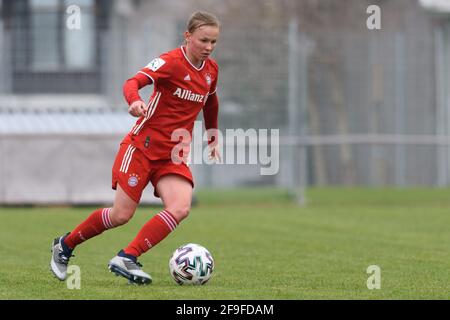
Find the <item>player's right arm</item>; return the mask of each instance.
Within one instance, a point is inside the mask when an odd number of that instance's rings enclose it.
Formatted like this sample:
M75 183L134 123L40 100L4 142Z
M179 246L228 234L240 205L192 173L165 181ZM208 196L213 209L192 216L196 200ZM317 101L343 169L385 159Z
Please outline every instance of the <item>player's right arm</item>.
M141 70L133 77L126 81L123 87L123 93L125 98L129 105L129 113L135 117L146 116L147 110L147 106L139 95L138 90L147 85L154 84L157 82L170 77L171 73L171 63L167 63L170 59L169 55L165 54L160 57L152 60L148 65Z
M123 87L123 93L125 98L129 105L128 111L131 115L136 117L145 116L147 107L139 95L138 91L145 86L152 83L151 79L140 73L138 73L132 78L128 79L125 83Z

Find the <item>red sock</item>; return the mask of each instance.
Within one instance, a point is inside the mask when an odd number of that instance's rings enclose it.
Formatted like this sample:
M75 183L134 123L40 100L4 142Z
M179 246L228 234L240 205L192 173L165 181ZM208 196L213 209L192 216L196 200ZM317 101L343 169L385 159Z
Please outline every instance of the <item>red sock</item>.
M110 219L110 214L111 208L103 208L95 211L84 221L73 230L64 240L69 248L73 249L79 244L91 238L100 234L106 230L114 227Z
M171 213L165 210L155 216L146 223L139 232L135 238L124 250L125 253L138 257L139 256L153 247L157 244L162 240L171 232L177 227L178 223Z

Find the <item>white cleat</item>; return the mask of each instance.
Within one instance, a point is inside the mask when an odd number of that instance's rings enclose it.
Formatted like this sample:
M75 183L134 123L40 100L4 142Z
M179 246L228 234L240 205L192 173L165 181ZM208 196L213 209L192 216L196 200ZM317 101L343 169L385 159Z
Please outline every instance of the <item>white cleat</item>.
M61 243L63 237L59 237L54 240L52 244L51 251L52 254L50 264L50 269L52 272L59 280L64 281L67 277L67 268L69 260L72 256L70 252L65 252Z
M108 265L109 270L115 274L116 276L120 276L124 277L129 280L129 282L141 285L146 284L151 284L152 280L151 276L141 270L142 265L130 256L130 258L118 255L111 259ZM123 254L122 250L119 254Z

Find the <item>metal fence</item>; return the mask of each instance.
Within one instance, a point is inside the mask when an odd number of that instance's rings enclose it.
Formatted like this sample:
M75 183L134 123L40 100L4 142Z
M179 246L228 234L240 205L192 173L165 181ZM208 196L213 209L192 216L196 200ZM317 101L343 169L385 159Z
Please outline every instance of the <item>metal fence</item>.
M423 186L447 186L450 182L450 150L448 146L450 131L450 101L448 91L450 64L450 34L448 25L421 24L417 29L377 32L342 30L308 33L300 29L297 20L291 19L282 24L267 24L246 28L230 25L223 29L215 57L220 67L219 97L220 101L220 127L225 135L225 129L279 129L279 169L276 175L261 175L261 164L192 165L198 188L267 185L297 190L313 185ZM109 191L107 179L120 136L129 129L127 121L121 121L115 133L107 139L87 125L71 136L53 131L59 142L54 144L50 134L33 135L33 129L18 131L2 129L0 156L0 202L28 200L46 198L80 202L106 198L100 186ZM61 91L33 96L11 92L11 79L5 71L0 77L0 123L7 121L10 128L19 128L23 123L23 115L46 114L57 119L60 114L75 118L80 112L87 117L92 110L128 116L120 90L123 82L156 55L179 45L179 28L159 28L151 21L138 26L132 18L113 14L108 28L101 29L100 88L91 96ZM11 67L11 44L13 33L11 29L3 29L0 38L2 68L6 71ZM96 163L96 169L80 175L68 176L66 165L69 159L75 169ZM94 189L85 196L80 191L90 186ZM146 88L141 95L147 99L152 88ZM95 101L96 106L86 107L86 101ZM173 21L162 22L155 16L157 22L176 25ZM58 154L52 161L47 161L50 154ZM46 188L36 189L44 180ZM246 142L248 153L253 143ZM424 11L420 19L428 21ZM151 40L152 46L145 42L142 38ZM28 169L19 174L22 166ZM30 161L33 157L43 161ZM102 183L94 187L95 181Z

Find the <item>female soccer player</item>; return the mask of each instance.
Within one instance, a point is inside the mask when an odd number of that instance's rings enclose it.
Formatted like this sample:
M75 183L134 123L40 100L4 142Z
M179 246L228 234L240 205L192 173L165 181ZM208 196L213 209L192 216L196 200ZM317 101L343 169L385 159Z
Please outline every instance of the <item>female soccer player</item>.
M63 280L67 278L67 266L72 253L76 246L106 230L123 225L131 219L140 201L143 190L150 181L154 188L154 194L162 199L164 210L154 216L143 226L134 239L113 258L109 262L108 266L111 271L137 284L151 283L152 279L150 275L141 270L141 265L137 261L138 257L156 245L178 226L189 214L194 183L191 172L185 162L188 152L187 148L175 149L180 146L178 139L172 139L173 132L187 132L191 134L197 114L203 109L206 130L214 132L218 127L218 100L216 92L218 69L216 62L210 58L219 37L219 21L214 15L204 12L196 12L191 16L184 34L185 44L156 58L125 83L123 89L125 98L129 105L129 114L139 118L134 126L121 143L112 170L112 188L116 190L113 208L102 208L95 211L71 232L54 240L52 247L51 270L58 279ZM139 95L138 90L149 84L154 84L154 90L149 102L145 104ZM209 142L209 158L220 160L215 135L211 134Z

